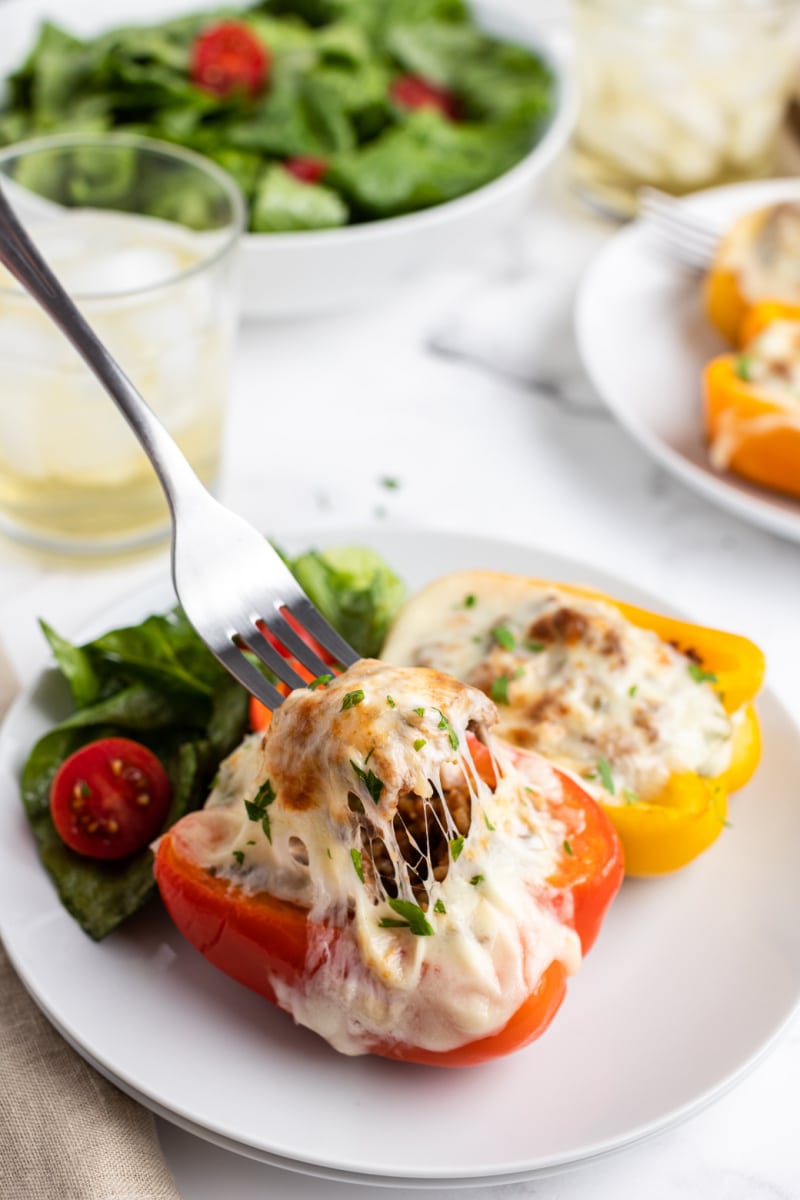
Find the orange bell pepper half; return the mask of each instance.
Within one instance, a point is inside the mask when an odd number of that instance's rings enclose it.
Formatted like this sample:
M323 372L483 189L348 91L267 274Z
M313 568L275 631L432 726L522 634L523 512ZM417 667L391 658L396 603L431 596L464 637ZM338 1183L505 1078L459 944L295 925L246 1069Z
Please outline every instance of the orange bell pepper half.
M315 947L314 963L320 963L320 945L332 945L340 934L336 927L311 924L307 911L264 892L250 894L229 880L209 873L192 855L192 838L184 835L188 822L214 820L213 809L184 817L161 838L155 855L155 875L162 898L177 928L214 966L274 1004L278 1004L275 982L301 989L309 976L308 951L312 941ZM561 789L559 797L536 795L531 802L544 807L565 826L566 835L555 873L547 881L556 891L556 910L561 921L577 932L584 953L592 946L607 910L622 882L623 866L620 842L604 812L573 779L559 773ZM470 1066L513 1052L539 1037L550 1024L566 993L566 973L563 964L555 960L545 969L530 992L502 1029L449 1050L437 1051L386 1039L370 1043L368 1052L386 1058L438 1066ZM495 778L491 754L470 736L470 749L477 771L491 785ZM524 758L527 752L513 749L513 755Z
M712 461L718 469L727 469L762 486L800 498L800 405L786 405L764 393L737 373L740 355L720 355L706 365L703 375L704 414ZM752 329L756 328L756 313L753 313Z

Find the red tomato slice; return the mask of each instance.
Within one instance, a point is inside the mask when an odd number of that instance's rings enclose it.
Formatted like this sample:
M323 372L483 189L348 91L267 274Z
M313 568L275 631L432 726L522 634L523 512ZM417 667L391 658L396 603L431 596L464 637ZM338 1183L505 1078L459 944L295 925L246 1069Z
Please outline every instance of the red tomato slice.
M307 156L297 156L284 161L284 168L300 181L313 184L319 182L324 176L327 170L327 161L321 157Z
M430 108L437 110L445 117L454 120L458 117L458 101L454 94L416 75L406 74L397 77L391 84L390 95L393 102L401 108L411 110Z
M170 800L170 784L165 770L158 758L142 744L123 738L105 738L86 745L67 758L58 770L51 786L50 805L52 818L62 840L79 854L100 859L123 858L147 845L161 830L168 811Z
M224 98L239 90L252 97L260 93L266 84L270 65L270 56L256 35L242 22L230 20L211 26L198 35L192 47L190 69L193 82L205 92Z

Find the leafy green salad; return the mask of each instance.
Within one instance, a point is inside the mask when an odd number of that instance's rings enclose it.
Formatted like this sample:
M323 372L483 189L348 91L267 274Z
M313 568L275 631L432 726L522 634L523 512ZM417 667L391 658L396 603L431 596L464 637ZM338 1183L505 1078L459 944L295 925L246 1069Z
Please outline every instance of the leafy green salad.
M464 0L264 0L246 9L215 9L157 24L117 28L85 41L46 21L25 62L9 77L5 109L0 114L0 145L50 133L124 130L173 142L211 157L235 178L248 200L251 231L264 232L330 228L404 214L460 197L499 176L524 157L540 136L555 102L554 78L547 64L532 49L487 35L476 24ZM84 172L37 190L66 204L97 186L97 166L88 155ZM175 219L198 223L198 196L170 197ZM104 202L113 204L114 178L102 179ZM129 178L121 167L120 187L129 192Z
M54 821L55 781L62 765L87 744L122 738L134 740L142 754L155 757L168 776L169 796L166 818L155 832L171 826L184 813L203 804L220 761L233 750L248 729L249 696L222 667L198 637L179 608L165 614L151 616L138 625L116 629L82 646L71 644L42 621L42 627L71 691L74 711L37 741L24 765L21 782L22 800L43 862L66 908L92 938L101 939L144 905L155 890L150 849L146 844L119 858L100 858L78 852L65 843ZM326 618L364 656L375 656L406 593L402 582L374 552L357 546L310 553L285 561ZM67 799L91 810L94 798L88 787Z

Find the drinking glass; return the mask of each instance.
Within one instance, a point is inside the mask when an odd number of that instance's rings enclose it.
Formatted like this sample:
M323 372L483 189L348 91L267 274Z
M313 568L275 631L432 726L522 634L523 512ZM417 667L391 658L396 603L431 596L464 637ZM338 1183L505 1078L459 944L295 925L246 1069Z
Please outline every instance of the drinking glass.
M724 183L766 176L775 169L778 138L798 64L796 28L797 0L573 0L576 67L581 104L573 145L573 174L579 192L599 207L623 217L635 213L637 188L647 184L677 194Z
M218 473L236 315L235 249L244 225L244 204L234 181L214 163L184 149L134 135L67 134L21 142L0 151L0 182L27 229L90 323L184 451L199 477L212 488ZM167 506L155 474L125 420L74 349L14 280L0 268L0 528L17 538L51 550L86 553L133 548L162 538L170 527Z

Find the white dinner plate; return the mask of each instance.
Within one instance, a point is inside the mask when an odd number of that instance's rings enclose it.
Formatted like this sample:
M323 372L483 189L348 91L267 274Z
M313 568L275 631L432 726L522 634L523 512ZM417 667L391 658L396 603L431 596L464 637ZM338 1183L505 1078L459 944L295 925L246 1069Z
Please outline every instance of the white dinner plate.
M313 1034L215 970L180 937L156 902L100 945L90 941L61 907L41 866L18 799L18 774L32 743L69 707L65 688L53 672L46 672L17 700L0 735L0 931L12 961L38 1004L81 1053L131 1095L193 1132L256 1159L331 1178L428 1186L521 1179L558 1170L622 1148L692 1114L739 1079L775 1039L800 1001L800 874L795 867L800 828L795 782L800 775L800 736L786 713L769 692L760 701L765 753L755 781L731 801L731 826L702 858L674 877L625 883L594 949L569 987L565 1004L543 1039L509 1058L469 1070L443 1070L338 1055ZM656 602L631 584L565 558L500 541L447 534L371 530L326 534L318 543L360 541L381 551L413 589L447 570L487 567L589 584L643 605ZM82 637L171 605L169 581L163 579L101 614Z
M785 537L800 541L800 501L755 486L731 473L714 471L709 462L702 421L701 372L706 361L731 349L710 325L703 311L700 280L657 250L643 220L634 221L620 232L596 255L583 279L576 306L576 332L580 352L587 373L609 408L634 439L668 470L710 500L742 518ZM783 199L800 199L800 179L784 179L732 185L695 194L680 201L687 213L723 232L738 215Z

